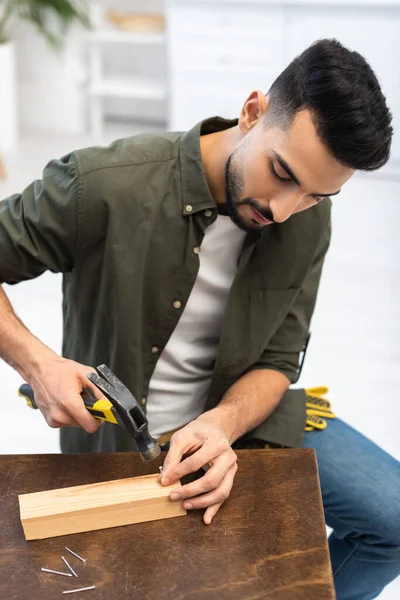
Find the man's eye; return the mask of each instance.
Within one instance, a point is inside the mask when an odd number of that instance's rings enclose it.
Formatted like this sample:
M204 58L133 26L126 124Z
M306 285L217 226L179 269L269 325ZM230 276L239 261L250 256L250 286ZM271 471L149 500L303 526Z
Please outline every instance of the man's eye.
M280 176L276 171L272 163L271 162L270 167L271 171L274 177L279 180L283 182L288 182L292 180L289 178L285 178Z

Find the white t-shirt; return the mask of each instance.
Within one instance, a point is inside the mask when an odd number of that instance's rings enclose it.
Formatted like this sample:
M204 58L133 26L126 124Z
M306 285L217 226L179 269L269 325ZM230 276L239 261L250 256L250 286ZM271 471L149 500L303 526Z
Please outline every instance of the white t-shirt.
M211 379L218 348L223 317L232 283L236 273L238 259L246 234L235 225L229 217L219 215L214 223L207 228L201 246L199 255L200 265L196 280L182 315L173 333L158 360L150 382L147 404L147 415L151 434L156 438L167 432L180 427L195 419L203 411Z

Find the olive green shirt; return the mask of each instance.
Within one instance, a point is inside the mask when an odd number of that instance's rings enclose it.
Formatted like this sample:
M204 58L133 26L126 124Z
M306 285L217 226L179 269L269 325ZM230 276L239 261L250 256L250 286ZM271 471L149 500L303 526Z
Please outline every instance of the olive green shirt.
M184 309L195 281L199 266L198 251L206 229L217 218L217 207L208 187L200 152L200 135L231 127L238 122L214 118L197 125L189 132L137 136L117 141L110 146L79 150L48 164L41 179L19 193L0 202L0 282L11 284L37 277L47 270L63 273L63 356L94 367L105 362L133 393L145 409L149 383L160 353L167 343ZM330 238L330 204L327 200L281 224L274 224L257 233L247 235L230 292L205 410L216 406L230 386L245 373L254 369L271 369L281 372L292 382L297 381L299 357L308 334L323 262ZM250 435L286 446L302 446L305 417L304 391L288 391L272 415ZM119 427L105 423L94 436L74 427L61 430L61 448L67 452L92 451L123 451L135 449L134 441Z

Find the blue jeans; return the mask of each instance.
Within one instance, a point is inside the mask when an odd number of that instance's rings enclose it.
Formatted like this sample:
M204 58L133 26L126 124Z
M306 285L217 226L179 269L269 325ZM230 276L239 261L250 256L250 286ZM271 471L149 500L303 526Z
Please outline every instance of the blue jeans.
M329 421L325 431L306 432L304 447L316 449L326 522L333 530L329 538L329 545L337 600L370 600L377 597L386 585L400 575L400 463L368 439L339 419Z

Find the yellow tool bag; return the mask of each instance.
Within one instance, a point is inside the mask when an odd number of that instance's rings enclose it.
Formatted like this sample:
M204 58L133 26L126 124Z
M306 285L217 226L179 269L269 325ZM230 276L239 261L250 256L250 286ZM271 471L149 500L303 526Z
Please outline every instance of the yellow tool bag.
M306 397L306 416L307 414L305 431L319 430L323 430L327 427L327 423L326 419L333 419L337 416L332 411L332 409L330 401L323 397L329 392L329 388L325 386L318 386L320 387L308 388L305 389Z

